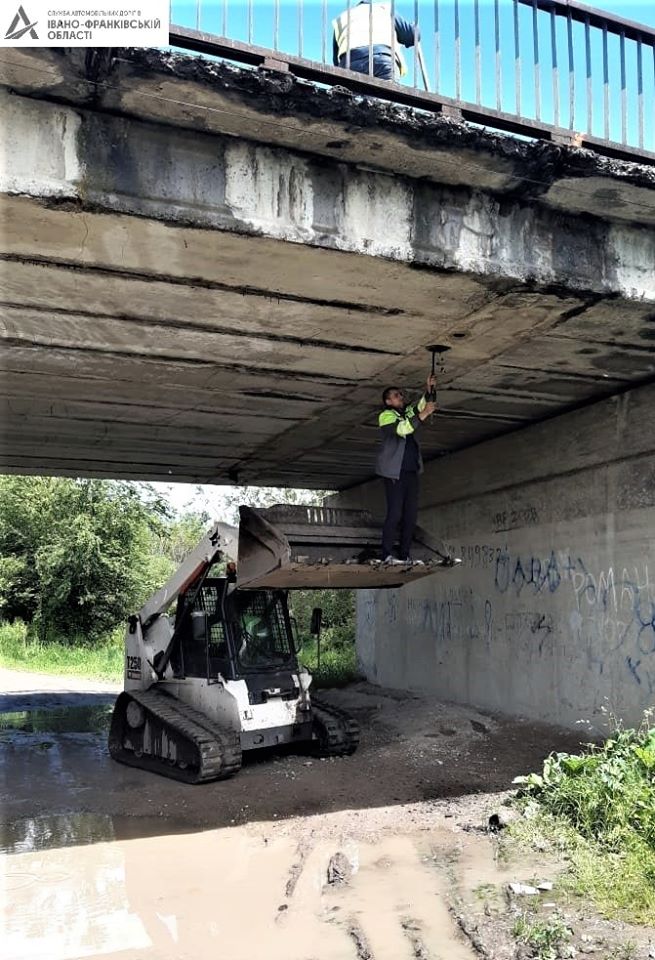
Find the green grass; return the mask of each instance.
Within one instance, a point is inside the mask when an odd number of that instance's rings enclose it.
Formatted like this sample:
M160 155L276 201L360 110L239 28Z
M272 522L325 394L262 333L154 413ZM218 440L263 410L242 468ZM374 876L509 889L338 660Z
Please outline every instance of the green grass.
M123 675L123 632L121 627L105 642L96 646L70 645L54 641L43 644L30 638L26 626L21 623L0 624L0 666L11 669L54 674L69 675L120 682ZM337 687L345 685L359 678L355 648L353 644L345 644L338 646L321 646L321 668L317 668L316 641L312 640L304 645L299 658L313 673L315 688Z
M472 892L477 899L484 901L497 897L499 892L498 888L494 883L483 882L475 887Z
M58 642L41 643L29 638L26 626L19 622L11 624L0 624L0 666L11 669L51 674L71 675L93 679L121 682L123 674L124 655L122 630L116 632L104 643L94 646L73 646Z
M637 948L634 942L630 941L613 949L611 953L607 956L606 960L637 960Z
M568 859L569 867L558 886L570 893L591 900L605 917L655 925L655 732L647 715L640 729L624 730L618 726L603 745L592 745L581 755L554 754L546 760L541 773L522 778L520 802L528 801L527 816L512 824L509 835L539 850L551 849Z
M568 944L571 939L571 932L560 914L553 914L546 918L537 918L524 911L516 920L513 926L512 933L517 940L529 947L531 956L536 960L559 960L563 958L576 956Z
M342 646L329 648L322 645L320 670L317 666L317 657L316 640L311 640L303 645L299 658L301 662L309 668L313 675L313 687L318 688L337 687L346 685L361 678L358 669L356 652L354 644L343 644Z

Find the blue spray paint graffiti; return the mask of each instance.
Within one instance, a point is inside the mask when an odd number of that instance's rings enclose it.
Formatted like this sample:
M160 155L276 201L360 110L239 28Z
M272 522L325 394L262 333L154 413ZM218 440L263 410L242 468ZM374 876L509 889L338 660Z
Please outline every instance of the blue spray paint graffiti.
M596 677L604 676L611 665L625 671L625 678L639 688L644 699L655 694L655 591L651 586L646 564L615 570L611 566L597 572L578 550L514 553L492 545L470 545L457 552L464 557L463 572L469 565L489 577L490 596L482 595L463 579L449 587L438 585L438 596L417 597L412 589L383 592L364 608L365 622L373 628L378 616L396 629L405 625L413 632L438 645L465 644L490 659L494 654L494 642L502 643L525 661L556 657L560 663L580 659ZM557 608L549 605L558 597ZM568 623L563 618L568 608Z
M494 586L500 595L542 595L555 594L565 584L573 587L577 608L577 638L581 645L586 645L589 666L596 666L603 674L604 662L592 648L594 641L602 640L602 644L610 654L624 648L633 651L625 656L625 664L634 682L647 687L651 693L655 686L655 664L648 666L642 659L655 654L655 603L652 598L647 567L640 578L636 567L633 576L624 568L620 577L616 577L612 567L596 576L590 572L583 558L569 553L558 556L553 550L544 558L537 555L514 556L506 551L499 551L495 561ZM590 621L588 634L583 628L585 621Z
M513 587L518 597L525 588L532 588L532 592L539 593L546 587L549 593L555 593L563 580L556 555L552 550L550 557L543 561L540 557L534 555L525 560L519 556L513 558L506 552L499 553L496 560L494 583L497 591L501 593L507 593Z

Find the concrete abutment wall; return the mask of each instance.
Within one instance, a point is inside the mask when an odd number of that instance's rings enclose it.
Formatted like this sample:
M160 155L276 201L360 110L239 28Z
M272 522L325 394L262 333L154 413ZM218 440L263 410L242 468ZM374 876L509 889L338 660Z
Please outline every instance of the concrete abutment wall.
M463 565L400 590L361 593L358 603L358 651L366 675L377 684L433 692L441 698L570 726L587 718L598 728L605 726L605 708L635 725L652 702L655 689L655 564L652 547L655 524L655 386L647 386L458 453L429 465L423 480L420 523L452 545ZM381 508L381 489L372 483L340 496L343 504ZM439 430L438 417L428 429Z

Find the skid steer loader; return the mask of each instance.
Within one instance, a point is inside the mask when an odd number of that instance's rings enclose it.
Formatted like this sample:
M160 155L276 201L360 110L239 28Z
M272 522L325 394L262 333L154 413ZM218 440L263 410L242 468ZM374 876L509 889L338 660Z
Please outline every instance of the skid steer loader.
M351 755L360 741L358 725L348 714L310 696L311 673L298 660L297 628L288 608L287 589L300 588L399 586L457 562L431 537L418 527L414 553L423 555L423 564L387 567L370 557L379 540L379 528L365 512L282 506L260 511L241 507L237 577L216 572L222 557L233 555L234 545L225 534L225 525L216 524L160 590L127 622L124 688L114 706L109 735L109 752L115 760L190 783L227 778L240 770L242 751L284 744L307 744L322 756Z

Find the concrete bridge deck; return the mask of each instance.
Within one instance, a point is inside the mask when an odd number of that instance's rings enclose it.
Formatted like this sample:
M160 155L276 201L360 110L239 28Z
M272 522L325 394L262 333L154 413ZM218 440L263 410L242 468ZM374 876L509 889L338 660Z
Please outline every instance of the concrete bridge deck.
M598 158L586 151L518 140L269 73L153 51L9 50L1 55L0 99L6 136L0 154L0 251L2 262L0 421L3 425L0 470L24 472L347 488L371 477L380 388L390 382L420 386L429 365L428 343L449 345L437 428L425 432L427 458L469 446L651 380L655 374L655 169Z

